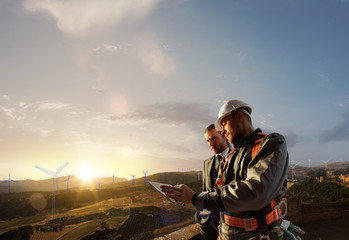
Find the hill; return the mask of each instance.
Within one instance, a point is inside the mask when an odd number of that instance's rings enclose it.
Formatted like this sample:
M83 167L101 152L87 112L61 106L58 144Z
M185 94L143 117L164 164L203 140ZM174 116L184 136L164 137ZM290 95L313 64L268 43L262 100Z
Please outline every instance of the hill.
M52 191L53 183L53 177L48 179L40 180L20 180L16 182L11 182L10 191L13 192L39 191ZM69 190L80 189L91 189L98 188L98 179L93 179L90 181L85 181L75 176L71 175L69 179ZM62 177L58 177L55 181L55 189L58 185L58 191L67 191L68 185L63 181L68 179L68 176ZM8 183L2 183L0 186L0 193L8 193ZM101 178L100 181L106 183L113 183L113 176L107 178ZM121 182L128 181L128 179L115 177L114 182Z
M125 179L126 178L110 177L100 178L99 180L95 178L89 181L84 181L77 177L72 175L69 179L69 189L70 191L86 189L92 190L93 189L98 189L98 181L104 184L99 185L102 189L111 188L116 188L132 186L139 186L144 185L144 177L135 178L134 181ZM197 172L191 171L193 172L171 172L159 173L152 175L146 177L146 181L152 181L165 183L172 184L192 182L196 181L198 179ZM51 177L50 179L40 180L26 180L18 181L17 183L11 182L11 192L23 192L32 191L47 192L52 191L53 185L53 180ZM67 182L63 182L69 177L58 177L55 181L55 190L58 185L59 192L67 192L68 189ZM0 186L0 193L8 193L8 183L2 183Z
M62 191L55 193L55 201L52 201L52 191L40 192L13 192L0 194L0 218L1 216L0 239L30 239L36 240L53 239L109 239L150 239L171 232L189 224L193 223L193 216L195 209L190 206L174 205L148 184L144 187L144 178L139 178L134 181L127 181L116 184L105 184L99 193L98 189L72 189L68 192ZM201 182L194 171L186 173L162 173L147 177L147 180L170 183L184 182L197 191L201 189ZM55 202L55 214L52 220L52 203Z

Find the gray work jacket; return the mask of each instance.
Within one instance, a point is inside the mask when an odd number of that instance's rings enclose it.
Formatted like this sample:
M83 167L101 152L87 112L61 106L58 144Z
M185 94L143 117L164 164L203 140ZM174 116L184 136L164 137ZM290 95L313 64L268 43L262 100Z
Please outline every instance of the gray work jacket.
M251 156L251 152L255 141L258 137L259 128L256 131L242 141L235 149L230 160L234 164L229 164L223 173L224 179L224 184L220 187L216 187L209 192L203 192L198 195L195 204L197 210L201 210L206 209L212 211L226 212L233 216L242 217L246 216L246 213L253 211L259 211L268 205L274 199L283 195L286 191L288 164L289 159L285 140L283 136L277 133L273 133L268 135L263 139L260 150L252 161Z

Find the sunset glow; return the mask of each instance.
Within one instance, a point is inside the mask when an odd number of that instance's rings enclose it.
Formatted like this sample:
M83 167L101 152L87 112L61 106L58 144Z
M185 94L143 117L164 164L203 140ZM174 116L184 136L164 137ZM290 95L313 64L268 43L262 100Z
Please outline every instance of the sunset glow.
M78 174L78 177L82 179L84 181L89 181L94 177L95 173L92 167L90 166L82 168Z

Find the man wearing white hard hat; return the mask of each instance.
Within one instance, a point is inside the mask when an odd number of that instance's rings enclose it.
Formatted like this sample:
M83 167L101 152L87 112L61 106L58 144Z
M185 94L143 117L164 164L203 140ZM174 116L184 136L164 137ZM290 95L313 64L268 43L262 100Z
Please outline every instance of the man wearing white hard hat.
M172 187L161 186L163 191L169 196L184 204L193 204L199 210L220 211L220 216L219 239L223 240L234 239L246 239L250 240L261 239L269 239L277 225L281 223L285 213L282 207L284 202L279 200L286 190L288 163L289 159L285 139L282 135L277 133L265 134L258 128L253 128L251 117L252 107L241 100L230 100L221 106L215 126L235 146L227 156L226 161L222 164L216 186L212 191L197 193L184 184Z

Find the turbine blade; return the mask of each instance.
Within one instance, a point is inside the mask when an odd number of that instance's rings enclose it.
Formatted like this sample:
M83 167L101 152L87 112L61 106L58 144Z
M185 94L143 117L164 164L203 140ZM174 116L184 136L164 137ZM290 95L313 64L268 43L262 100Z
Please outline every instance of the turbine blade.
M53 176L57 175L56 174L48 170L41 168L37 166L34 167L44 172Z
M56 174L58 174L62 169L63 171L63 169L69 162L65 163L64 165L57 169Z

